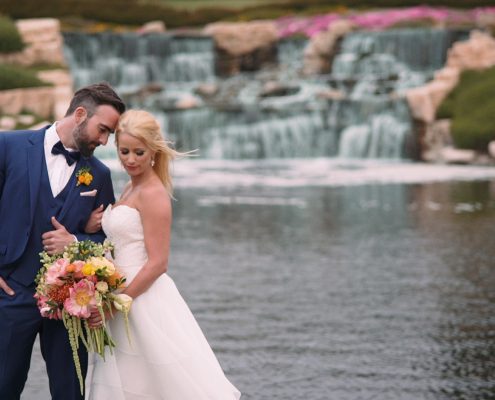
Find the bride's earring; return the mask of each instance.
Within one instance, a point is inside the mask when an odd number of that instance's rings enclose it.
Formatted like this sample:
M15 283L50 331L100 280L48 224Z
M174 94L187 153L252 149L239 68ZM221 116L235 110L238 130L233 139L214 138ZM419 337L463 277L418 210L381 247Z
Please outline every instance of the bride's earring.
M151 167L154 167L155 163L155 161L153 158L151 161Z

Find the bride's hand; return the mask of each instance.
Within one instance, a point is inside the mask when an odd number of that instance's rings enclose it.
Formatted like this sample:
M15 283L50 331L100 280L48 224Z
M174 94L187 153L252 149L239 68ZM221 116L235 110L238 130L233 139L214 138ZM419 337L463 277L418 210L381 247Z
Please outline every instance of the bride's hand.
M91 306L91 314L89 318L88 319L88 325L92 328L98 328L102 326L103 324L103 320L99 311L97 307L93 306L92 308ZM111 306L112 310L105 309L104 314L105 312L105 320L107 320L111 319L115 315L116 311L113 305Z
M103 205L100 205L99 207L94 210L91 214L85 227L85 233L91 234L94 233L99 232L101 229L101 222L104 209L103 210Z

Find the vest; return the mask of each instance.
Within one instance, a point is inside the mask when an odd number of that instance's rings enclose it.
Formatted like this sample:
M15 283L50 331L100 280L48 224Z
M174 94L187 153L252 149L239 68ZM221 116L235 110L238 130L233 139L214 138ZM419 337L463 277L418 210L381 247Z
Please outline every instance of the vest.
M23 254L14 264L10 277L27 287L28 286L34 284L34 280L41 266L39 253L43 251L42 238L42 234L55 229L51 222L51 217L55 216L58 220L58 216L61 211L70 189L70 185L75 183L72 176L63 190L55 197L53 197L49 180L45 157L43 154L42 170L41 177L40 188L29 239Z

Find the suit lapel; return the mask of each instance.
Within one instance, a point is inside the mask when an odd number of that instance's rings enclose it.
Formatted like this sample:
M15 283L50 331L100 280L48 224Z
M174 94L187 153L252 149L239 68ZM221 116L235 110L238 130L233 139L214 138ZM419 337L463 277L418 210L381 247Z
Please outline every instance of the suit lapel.
M34 132L29 139L30 144L27 148L27 154L26 165L29 177L29 188L30 210L30 220L33 220L36 207L37 197L38 196L42 169L46 167L43 163L44 143L46 128L42 129L44 130Z

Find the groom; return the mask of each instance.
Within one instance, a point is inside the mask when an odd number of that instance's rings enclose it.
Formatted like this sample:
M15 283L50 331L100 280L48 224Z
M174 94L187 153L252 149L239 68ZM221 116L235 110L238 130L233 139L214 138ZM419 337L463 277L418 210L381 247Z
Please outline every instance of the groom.
M52 254L59 252L71 241L89 239L102 242L104 236L102 231L92 235L86 235L83 230L93 209L115 202L109 169L91 155L97 146L106 144L125 108L123 101L107 83L100 83L79 89L75 94L64 118L50 126L36 131L0 132L0 400L19 400L27 378L34 340L39 332L41 349L47 369L52 400L82 399L67 334L62 322L41 317L33 297L35 290L34 279L40 267L39 253L44 250ZM82 350L80 356L84 375L87 367L87 355ZM77 178L78 173L88 171L87 179L80 183Z

